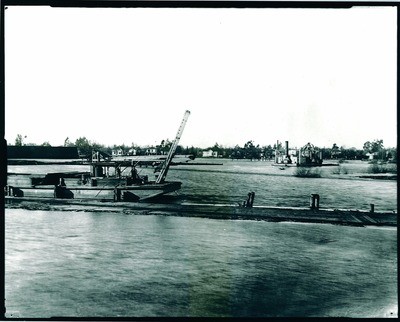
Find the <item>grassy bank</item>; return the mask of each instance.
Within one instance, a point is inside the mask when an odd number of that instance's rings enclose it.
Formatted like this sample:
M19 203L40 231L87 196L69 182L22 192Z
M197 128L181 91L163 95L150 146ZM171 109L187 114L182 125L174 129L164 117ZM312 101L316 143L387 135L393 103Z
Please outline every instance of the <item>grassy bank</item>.
M393 163L382 163L374 162L368 167L367 172L367 173L374 174L382 174L386 173L397 174L397 164Z

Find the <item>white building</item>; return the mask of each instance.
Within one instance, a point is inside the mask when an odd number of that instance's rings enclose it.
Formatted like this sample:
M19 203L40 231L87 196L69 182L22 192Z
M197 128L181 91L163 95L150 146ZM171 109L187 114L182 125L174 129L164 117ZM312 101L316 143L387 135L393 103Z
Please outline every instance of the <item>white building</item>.
M218 157L218 152L216 151L210 150L206 150L208 151L203 151L202 154L203 157Z
M128 155L133 155L133 156L137 155L137 149L132 148L128 150Z
M378 153L376 152L372 152L374 153L366 153L366 157L367 156L369 160L373 160L378 158Z
M118 149L113 149L112 152L112 156L120 156L124 155L124 151L120 148Z
M157 149L152 147L148 148L147 148L145 152L146 155L156 155L157 153Z

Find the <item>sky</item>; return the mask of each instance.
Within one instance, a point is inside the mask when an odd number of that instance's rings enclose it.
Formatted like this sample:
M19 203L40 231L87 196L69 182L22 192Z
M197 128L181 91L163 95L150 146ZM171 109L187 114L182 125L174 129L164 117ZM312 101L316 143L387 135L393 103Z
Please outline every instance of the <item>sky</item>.
M354 7L350 9L273 9L141 8L65 8L9 6L5 12L5 139L12 145L18 133L26 137L24 143L63 145L66 138L73 142L83 136L93 142L108 145L157 145L164 139L174 140L185 110L192 111L180 141L181 146L209 147L217 143L223 146L243 145L250 140L261 146L288 140L291 147L300 147L310 142L319 147L330 147L335 143L339 146L362 148L364 142L382 138L385 148L397 145L396 57L397 43L396 37L397 21L395 7Z

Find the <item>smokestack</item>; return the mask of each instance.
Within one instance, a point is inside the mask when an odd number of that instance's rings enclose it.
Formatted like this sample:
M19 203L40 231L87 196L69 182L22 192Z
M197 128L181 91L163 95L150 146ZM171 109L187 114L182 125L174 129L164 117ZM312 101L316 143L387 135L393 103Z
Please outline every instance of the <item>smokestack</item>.
M289 155L289 142L287 141L285 141L285 152L287 158Z

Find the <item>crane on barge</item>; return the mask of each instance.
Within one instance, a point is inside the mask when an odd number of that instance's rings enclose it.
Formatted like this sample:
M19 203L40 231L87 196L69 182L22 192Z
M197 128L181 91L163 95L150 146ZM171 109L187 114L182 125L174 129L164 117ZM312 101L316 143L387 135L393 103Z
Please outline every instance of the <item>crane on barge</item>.
M90 164L91 168L91 172L71 172L49 173L37 176L25 175L22 178L17 175L7 177L7 195L15 197L28 197L47 198L92 200L136 202L147 200L172 192L179 190L181 186L181 182L175 181L166 181L165 179L175 153L184 128L191 111L186 110L175 139L172 144L168 154L160 169L155 181L149 181L147 176L139 176L136 171L134 161L118 161L106 160L105 156L95 152L94 159ZM127 167L131 165L131 175L123 176L122 173L125 169L121 170L122 165ZM109 169L111 166L115 169L114 174L110 174Z
M190 110L186 110L175 138L169 151L167 156L160 169L160 171L155 182L157 184L163 183L164 182L170 166L173 157L176 151L179 141L181 137L188 118L190 114ZM157 173L158 169L156 169Z

